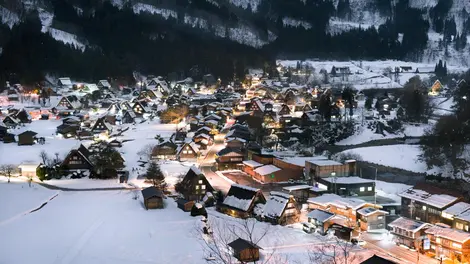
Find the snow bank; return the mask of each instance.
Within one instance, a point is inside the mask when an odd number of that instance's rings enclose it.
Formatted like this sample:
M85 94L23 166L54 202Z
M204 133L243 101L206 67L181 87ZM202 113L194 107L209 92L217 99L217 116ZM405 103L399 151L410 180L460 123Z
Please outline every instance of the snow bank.
M4 223L9 222L10 220L25 214L38 207L44 202L45 202L57 193L57 191L46 189L34 183L29 187L28 183L14 178L12 178L10 183L7 183L7 179L4 177L0 177L0 198L2 201L2 208L0 211L0 226Z
M342 153L355 153L360 155L364 161L366 161L378 164L402 169L414 172L423 173L427 172L428 170L425 163L418 160L418 156L422 153L421 152L418 145L392 145L388 146L368 147L354 149L345 151Z

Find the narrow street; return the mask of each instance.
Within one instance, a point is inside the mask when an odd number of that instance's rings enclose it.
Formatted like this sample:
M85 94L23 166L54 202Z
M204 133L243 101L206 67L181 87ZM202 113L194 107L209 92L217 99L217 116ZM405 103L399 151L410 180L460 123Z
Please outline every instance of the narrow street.
M225 194L227 193L230 188L231 184L230 182L216 174L215 172L215 156L219 151L225 147L224 142L224 138L225 134L220 134L215 137L214 144L210 147L205 156L201 157L198 161L201 170L214 188L220 190Z

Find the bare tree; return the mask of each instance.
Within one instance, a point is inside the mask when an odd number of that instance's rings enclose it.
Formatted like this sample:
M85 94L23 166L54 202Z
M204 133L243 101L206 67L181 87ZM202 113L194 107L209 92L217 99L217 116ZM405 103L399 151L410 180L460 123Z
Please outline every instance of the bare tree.
M151 158L152 152L155 145L151 144L147 144L137 153L139 156L144 157L145 160L150 160Z
M343 241L337 238L329 243L324 243L320 245L317 245L308 251L309 263L322 264L347 264L360 263L360 256L356 253L361 250L359 247L352 243Z
M270 225L262 224L254 219L250 219L242 220L238 219L231 221L219 218L211 218L211 222L203 218L204 225L201 229L202 231L197 234L200 239L208 263L224 264L243 263L236 259L232 254L231 248L227 245L233 241L239 238L243 239L254 245L259 245L260 241L270 233ZM287 263L283 257L275 254L275 249L272 249L262 257L258 260L251 262L260 264L271 263ZM255 252L250 250L250 254L254 254L249 258L256 259Z
M11 164L6 164L1 166L0 167L0 173L8 178L8 183L10 183L10 179L13 172L15 168L15 166Z
M45 150L41 150L40 154L39 152L39 157L41 158L42 162L42 164L47 165L49 158L47 152Z

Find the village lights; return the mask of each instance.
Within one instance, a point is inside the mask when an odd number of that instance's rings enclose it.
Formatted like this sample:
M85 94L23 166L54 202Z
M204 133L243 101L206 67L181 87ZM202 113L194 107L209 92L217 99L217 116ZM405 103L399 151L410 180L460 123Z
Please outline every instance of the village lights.
M389 106L388 104L384 104L383 106L384 110L387 110Z

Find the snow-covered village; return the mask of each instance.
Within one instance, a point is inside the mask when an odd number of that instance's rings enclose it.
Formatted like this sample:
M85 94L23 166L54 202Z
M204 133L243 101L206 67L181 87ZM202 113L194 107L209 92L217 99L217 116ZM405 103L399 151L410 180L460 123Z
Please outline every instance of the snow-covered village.
M119 81L104 78L96 82L79 81L72 77L48 77L48 82L34 87L8 82L0 88L0 263L39 263L70 264L89 263L333 263L337 264L426 263L470 263L470 207L467 138L470 133L467 97L470 93L470 76L466 68L450 65L442 61L432 64L397 61L297 61L277 60L275 70L247 69L245 79L223 80L211 74L202 75L200 79L189 77L177 81L156 75L134 74L134 85L121 85Z

